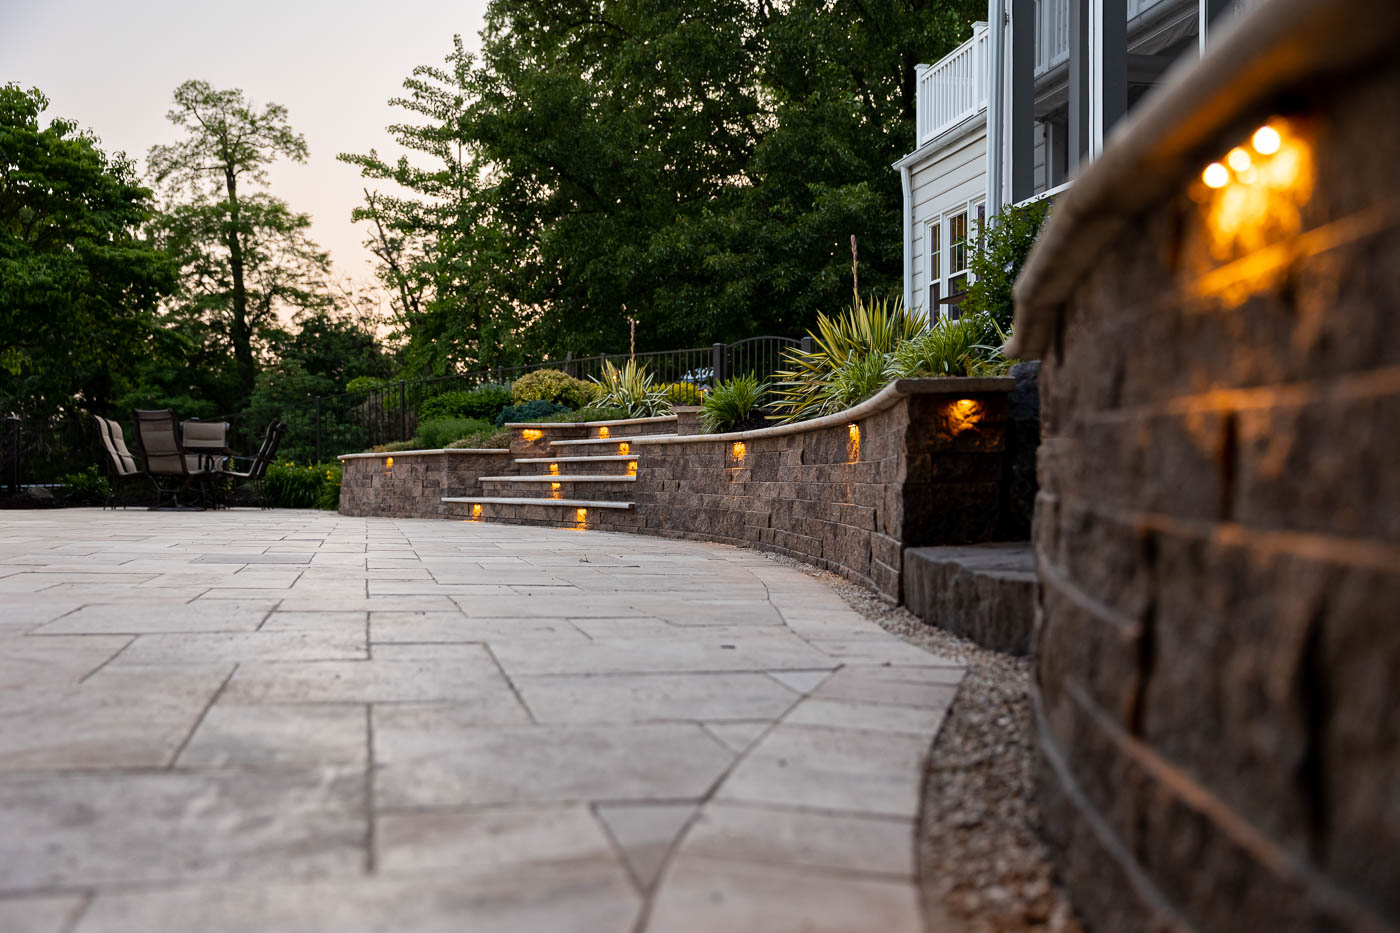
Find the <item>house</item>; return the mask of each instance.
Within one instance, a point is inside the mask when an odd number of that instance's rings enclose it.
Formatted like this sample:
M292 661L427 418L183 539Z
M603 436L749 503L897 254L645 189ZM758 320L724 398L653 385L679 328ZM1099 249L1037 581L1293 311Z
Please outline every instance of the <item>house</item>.
M1099 151L1112 127L1179 58L1196 56L1222 17L1233 15L1247 0L989 0L989 22L1004 22L1000 36L985 21L974 24L972 37L937 63L918 66L916 148L894 164L903 185L904 297L906 306L945 316L955 308L968 283L971 248L980 227L1006 204L1019 204L1056 194Z

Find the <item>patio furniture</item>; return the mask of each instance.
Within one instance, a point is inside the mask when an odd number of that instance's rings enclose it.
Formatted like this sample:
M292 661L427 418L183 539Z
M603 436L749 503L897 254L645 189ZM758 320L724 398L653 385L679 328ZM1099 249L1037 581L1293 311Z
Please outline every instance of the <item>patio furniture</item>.
M229 424L225 422L186 421L181 423L180 447L185 451L187 466L190 470L211 473L224 469L227 456L231 453L227 447Z
M275 420L268 425L263 442L254 458L230 457L233 462L244 461L251 463L247 471L224 470L220 476L249 482L253 487L258 497L261 508L265 509L269 507L263 491L262 483L268 467L275 458L282 436L285 432L287 426L279 420Z
M180 426L172 410L134 410L137 429L137 441L145 462L147 472L157 489L157 501L152 509L171 508L176 509L191 508L180 504L180 495L199 479L201 472L198 468L192 469L181 443ZM204 488L199 487L202 508Z
M108 457L108 463L111 486L111 491L104 503L104 508L115 508L124 486L129 488L135 480L150 479L146 472L140 469L126 444L122 427L117 421L94 415L100 441Z

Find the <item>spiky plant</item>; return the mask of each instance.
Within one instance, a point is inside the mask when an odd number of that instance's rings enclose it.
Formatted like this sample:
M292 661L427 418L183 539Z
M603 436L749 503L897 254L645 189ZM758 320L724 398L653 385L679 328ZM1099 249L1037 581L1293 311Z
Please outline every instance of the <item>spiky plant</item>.
M655 385L653 377L644 365L638 366L634 360L630 360L619 369L610 362L605 362L601 376L592 380L599 386L600 394L593 404L599 407L617 407L627 409L630 417L651 417L669 414L672 409L665 390Z
M892 355L891 372L898 377L939 377L1001 375L1012 363L1001 355L1000 347L1007 336L990 315L976 314L937 322L924 333L897 348Z
M735 377L727 381L719 383L704 396L701 403L700 420L705 433L718 433L730 430L743 424L759 407L769 387L754 375L748 374Z
M918 336L927 327L922 317L904 307L901 301L874 300L855 305L833 318L819 314L816 333L810 333L814 345L811 351L792 349L784 352L784 369L775 374L777 400L773 405L786 421L800 421L837 411L844 407L838 400L849 393L834 386L838 372L854 358L860 358L859 370L867 376L877 368L872 355L885 359L899 345Z

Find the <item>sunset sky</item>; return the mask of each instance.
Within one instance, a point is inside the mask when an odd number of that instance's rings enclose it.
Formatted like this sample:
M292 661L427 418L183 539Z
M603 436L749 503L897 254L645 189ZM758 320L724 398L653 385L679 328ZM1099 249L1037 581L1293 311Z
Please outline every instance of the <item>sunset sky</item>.
M334 159L340 151L392 151L384 126L404 117L386 105L416 64L440 64L451 48L453 33L461 34L469 48L476 48L486 0L312 0L246 0L238 4L193 3L188 0L0 0L0 82L40 87L52 100L47 117L64 116L94 130L107 150L124 150L143 165L149 146L174 140L177 131L165 118L175 86L192 77L206 80L220 88L241 87L256 104L274 101L288 107L291 124L306 137L311 154L306 164L279 163L271 172L271 191L313 218L313 237L333 255L337 274L368 284L373 278L363 230L349 220L350 212L362 199L359 171Z

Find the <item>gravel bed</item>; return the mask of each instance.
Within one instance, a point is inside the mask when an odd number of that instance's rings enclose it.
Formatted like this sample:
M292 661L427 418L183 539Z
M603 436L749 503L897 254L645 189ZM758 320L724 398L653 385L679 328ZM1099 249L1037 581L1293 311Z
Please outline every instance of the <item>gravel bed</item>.
M893 606L869 589L798 561L769 554L769 558L824 580L855 609L890 632L929 651L965 664L967 671L956 700L930 750L923 795L918 858L928 931L1053 931L1057 933L1082 933L1064 890L1056 884L1046 850L1037 833L1039 815L1033 792L1032 731L1029 695L1031 672L1029 660L992 651L922 622L905 608Z

